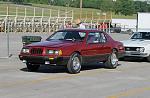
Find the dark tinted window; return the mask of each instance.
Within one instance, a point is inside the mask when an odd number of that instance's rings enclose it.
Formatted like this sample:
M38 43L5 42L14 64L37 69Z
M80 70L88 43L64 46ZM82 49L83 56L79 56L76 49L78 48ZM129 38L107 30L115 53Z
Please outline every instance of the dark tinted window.
M136 32L138 33L134 33L134 35L130 38L133 39L143 39L150 40L150 32Z

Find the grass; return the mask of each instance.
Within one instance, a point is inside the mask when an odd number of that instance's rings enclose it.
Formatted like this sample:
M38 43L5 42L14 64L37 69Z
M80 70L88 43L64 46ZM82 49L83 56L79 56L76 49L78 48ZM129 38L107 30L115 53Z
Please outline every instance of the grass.
M18 7L18 15L23 15L24 17L25 13L25 7L26 9L26 15L29 16L33 16L34 14L34 7L36 7L35 12L36 12L35 16L42 16L42 8L44 8L44 12L43 15L46 16L50 16L50 8L52 13L51 15L53 16L57 16L58 14L58 10L60 10L60 14L61 16L65 16L64 12L67 11L73 10L74 14L73 13L74 19L76 19L80 17L80 9L78 8L67 7L57 6L53 6L41 4L32 4L32 6L27 6L21 5L11 4L10 2L9 7L9 14L14 15L16 15L16 7ZM104 19L105 17L100 10L96 9L88 8L83 8L82 11L82 18L88 18L86 19L91 20L93 15L93 19ZM114 15L116 14L108 12L107 11L106 16L107 19L116 18L133 19L137 18L136 17L136 15L130 16L118 15ZM7 4L4 2L0 2L0 15L6 15L7 13ZM66 15L71 16L71 12Z

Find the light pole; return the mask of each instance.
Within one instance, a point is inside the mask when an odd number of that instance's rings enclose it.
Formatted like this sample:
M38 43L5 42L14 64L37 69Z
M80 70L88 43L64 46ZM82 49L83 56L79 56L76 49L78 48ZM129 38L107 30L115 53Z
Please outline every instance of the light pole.
M7 22L6 20L7 29L5 29L7 34L7 56L10 57L10 55L9 50L10 52L9 45L9 0L7 2Z
M82 17L82 10L83 0L80 0L80 21Z

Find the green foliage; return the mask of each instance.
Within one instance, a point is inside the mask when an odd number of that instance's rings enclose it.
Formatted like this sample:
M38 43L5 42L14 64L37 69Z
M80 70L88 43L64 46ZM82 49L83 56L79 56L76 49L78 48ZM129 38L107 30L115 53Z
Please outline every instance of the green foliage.
M149 11L150 6L150 5L149 5L145 2L142 3L139 1L135 2L134 1L135 13L138 12L149 12L150 10Z
M133 1L131 0L117 0L115 4L115 13L118 14L128 15L132 15L134 12L134 8Z
M100 0L100 8L101 10L106 12L109 11L113 11L113 1L111 0Z

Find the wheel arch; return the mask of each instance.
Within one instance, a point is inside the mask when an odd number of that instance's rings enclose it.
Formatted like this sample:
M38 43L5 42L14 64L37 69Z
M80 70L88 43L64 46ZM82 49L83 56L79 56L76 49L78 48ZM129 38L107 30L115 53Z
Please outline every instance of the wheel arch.
M118 49L116 48L112 48L112 53L114 50L118 58Z
M74 51L71 55L75 53L76 53L80 55L81 64L83 60L80 52L78 51Z
M118 49L116 48L112 48L112 51L116 50L114 51L118 52Z

